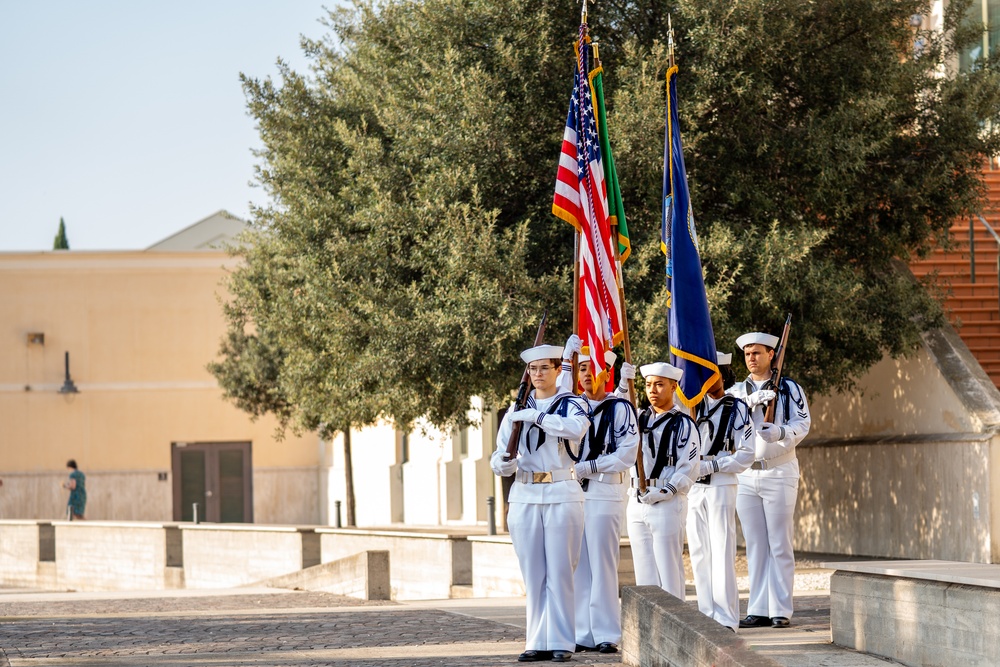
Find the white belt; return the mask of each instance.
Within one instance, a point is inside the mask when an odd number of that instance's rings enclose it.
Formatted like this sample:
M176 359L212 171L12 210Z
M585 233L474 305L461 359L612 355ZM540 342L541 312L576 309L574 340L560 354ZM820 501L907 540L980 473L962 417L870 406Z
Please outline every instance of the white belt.
M609 484L621 484L624 479L624 473L620 472L605 472L586 478L594 481Z
M574 472L571 468L567 470L559 470L548 472L534 472L518 470L515 477L516 481L528 484L550 483L571 480L575 478Z
M648 479L644 481L646 487L661 487L665 486L668 482L668 480L652 479ZM639 488L639 480L636 478L631 478L630 483L631 488Z
M796 455L794 450L786 453L769 459L756 460L751 464L751 469L760 470L768 470L796 459Z

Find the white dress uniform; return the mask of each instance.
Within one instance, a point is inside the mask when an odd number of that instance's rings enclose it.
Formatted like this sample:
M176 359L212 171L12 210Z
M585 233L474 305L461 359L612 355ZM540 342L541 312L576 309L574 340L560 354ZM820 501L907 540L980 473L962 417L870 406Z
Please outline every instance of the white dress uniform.
M736 548L736 522L737 476L751 465L754 459L754 428L746 403L729 395L717 399L707 395L697 407L696 417L701 440L701 456L699 478L688 493L687 539L700 611L725 626L736 629L739 622L739 600L735 566Z
M798 384L787 378L782 378L773 423L783 429L783 437L772 443L765 442L758 431L754 438L755 459L751 467L738 476L737 510L746 542L750 591L747 613L754 616L791 618L793 614L794 562L793 543L794 516L799 476L799 467L794 448L808 435L811 419L805 393ZM729 394L742 399L759 390L772 387L769 380L755 383L749 376L746 381L730 387ZM758 405L751 410L751 417L757 431L764 420L765 405Z
M575 651L575 625L573 575L580 555L584 524L584 494L573 473L574 459L578 454L581 440L590 424L588 407L581 398L561 392L550 398L536 400L532 389L526 405L543 413L534 423L524 423L518 445L517 469L509 497L508 527L523 577L526 591L526 651ZM498 433L497 448L491 458L491 467L498 473L512 430L512 407L504 416Z
M640 417L641 453L649 491L655 493L663 491L670 495L667 499L654 504L644 504L637 500L638 480L633 469L627 512L627 529L632 551L636 585L657 585L681 600L685 598L685 584L683 563L683 541L688 492L696 476L700 444L697 428L689 416L675 407L668 412L656 414L647 408ZM668 438L662 437L669 428Z
M592 424L583 444L583 455L576 469L585 495L583 544L574 580L576 604L576 644L588 647L597 647L602 643L620 644L622 634L620 617L618 568L620 559L620 541L627 501L628 471L635 463L639 438L635 411L629 402L610 394L604 399L595 402L584 396L591 408ZM572 377L565 363L560 379Z

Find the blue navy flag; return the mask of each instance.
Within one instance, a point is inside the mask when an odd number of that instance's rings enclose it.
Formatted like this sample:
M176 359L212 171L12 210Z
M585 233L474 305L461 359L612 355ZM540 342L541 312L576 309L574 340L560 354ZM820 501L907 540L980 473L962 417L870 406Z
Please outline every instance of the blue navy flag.
M697 405L720 376L718 368L715 341L707 300L683 158L676 90L677 66L671 66L667 73L667 105L664 161L663 208L661 235L661 248L666 256L666 283L668 295L668 330L670 349L670 363L684 372L677 390L680 400L688 408Z

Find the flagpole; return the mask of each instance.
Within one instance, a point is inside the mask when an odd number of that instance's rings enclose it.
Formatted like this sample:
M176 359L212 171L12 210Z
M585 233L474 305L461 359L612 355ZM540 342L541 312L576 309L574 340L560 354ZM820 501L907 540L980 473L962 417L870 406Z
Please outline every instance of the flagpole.
M616 215L613 220L612 250L617 271L617 285L621 312L624 359L626 363L632 364L632 357L627 319L626 299L623 285L624 281L623 266L621 258L619 243L619 223ZM646 493L646 479L640 441L640 445L636 460L636 470L638 479L639 493ZM635 387L634 378L627 381L629 396L629 400L638 412L637 393ZM597 44L593 42L592 46L594 57L595 67L601 67Z
M574 247L573 304L572 321L573 333L580 337L580 261L581 239L582 230L577 228L574 235ZM572 356L572 390L574 394L580 394L579 375L579 354L575 351ZM587 37L587 0L582 0L581 17L582 36ZM579 47L582 51L586 47L582 39Z
M574 236L574 265L573 288L573 331L576 335L580 336L580 300L579 296L580 270L580 242L581 232L576 230ZM579 356L578 352L574 352L572 356L572 390L574 394L580 394L579 383Z

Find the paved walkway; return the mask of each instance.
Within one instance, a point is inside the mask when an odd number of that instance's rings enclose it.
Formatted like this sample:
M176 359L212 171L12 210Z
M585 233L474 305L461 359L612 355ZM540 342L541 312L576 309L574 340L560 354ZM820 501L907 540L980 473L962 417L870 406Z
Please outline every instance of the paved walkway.
M524 646L524 598L453 600L396 603L360 601L325 593L263 589L196 590L119 593L42 592L0 588L0 667L80 666L227 667L233 666L310 667L325 665L362 667L487 666L513 665ZM800 586L792 628L740 630L741 634L755 650L789 667L876 667L893 663L833 646L830 642L828 592L822 588L830 571L815 569L816 562L801 558L796 587ZM575 665L620 664L620 656L585 653L574 656Z

